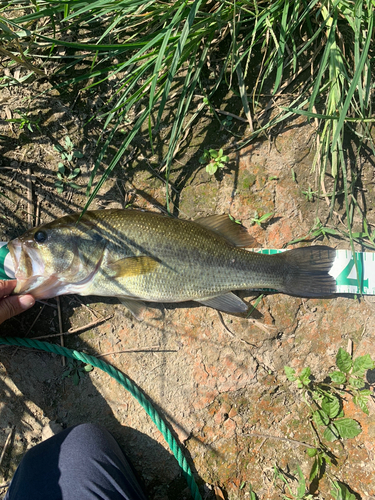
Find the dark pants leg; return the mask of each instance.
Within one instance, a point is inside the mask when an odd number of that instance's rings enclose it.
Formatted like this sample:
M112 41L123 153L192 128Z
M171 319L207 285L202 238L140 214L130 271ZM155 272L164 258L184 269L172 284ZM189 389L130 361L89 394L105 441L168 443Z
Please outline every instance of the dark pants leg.
M147 500L124 455L116 441L108 431L95 424L83 424L68 429L37 445L26 453L19 466L10 485L5 500L139 500Z

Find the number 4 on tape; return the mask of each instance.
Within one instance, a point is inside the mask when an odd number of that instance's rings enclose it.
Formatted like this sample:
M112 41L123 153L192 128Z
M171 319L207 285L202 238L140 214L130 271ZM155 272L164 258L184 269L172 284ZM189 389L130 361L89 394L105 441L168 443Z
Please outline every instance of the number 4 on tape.
M373 253L366 253L356 252L354 257L352 252L343 250L336 250L336 258L330 274L335 277L337 286L337 293L354 293L375 294L375 261Z

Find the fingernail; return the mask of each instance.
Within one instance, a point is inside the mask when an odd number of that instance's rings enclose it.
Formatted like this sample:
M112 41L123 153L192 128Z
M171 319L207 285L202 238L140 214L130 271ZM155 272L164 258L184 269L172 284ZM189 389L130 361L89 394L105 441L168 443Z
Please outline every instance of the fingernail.
M28 295L24 295L26 296L20 296L19 301L20 304L23 309L28 309L34 305L35 301L35 300L32 296Z

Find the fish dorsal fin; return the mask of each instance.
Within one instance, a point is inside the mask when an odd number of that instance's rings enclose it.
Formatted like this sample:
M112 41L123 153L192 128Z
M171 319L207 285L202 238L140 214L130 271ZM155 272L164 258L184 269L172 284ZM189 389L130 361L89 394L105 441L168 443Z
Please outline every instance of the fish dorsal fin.
M153 258L148 256L139 256L135 257L128 257L115 261L107 266L113 278L128 277L132 277L149 273L155 270L155 269L159 264L159 262Z
M239 247L255 247L259 246L256 240L248 232L245 227L231 220L228 215L225 214L221 215L216 215L200 218L194 221L200 225L218 234L223 237L233 245Z

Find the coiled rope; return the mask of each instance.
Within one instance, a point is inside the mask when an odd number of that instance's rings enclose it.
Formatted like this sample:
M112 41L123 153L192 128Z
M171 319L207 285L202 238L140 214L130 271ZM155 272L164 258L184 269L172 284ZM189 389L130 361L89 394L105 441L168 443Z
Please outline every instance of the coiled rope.
M112 377L128 391L139 403L144 409L161 433L178 462L182 470L192 494L194 500L202 500L201 496L191 470L181 449L167 426L157 411L140 391L123 373L104 361L97 358L78 351L69 349L58 345L32 339L12 337L0 337L0 344L11 346L19 346L37 349L57 354L84 362L102 370Z

